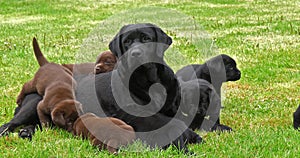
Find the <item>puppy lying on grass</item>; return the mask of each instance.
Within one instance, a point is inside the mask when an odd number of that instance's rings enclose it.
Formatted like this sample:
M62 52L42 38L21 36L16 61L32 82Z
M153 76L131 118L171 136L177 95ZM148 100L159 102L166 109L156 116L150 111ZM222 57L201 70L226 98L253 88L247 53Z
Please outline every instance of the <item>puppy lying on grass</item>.
M48 62L46 58L43 55L40 49L36 39L34 37L33 42L33 46L35 55L40 66L33 79L26 83L24 85L20 93L17 98L17 103L20 107L25 96L25 95L36 92L40 95L43 96L43 100L38 103L37 110L38 115L42 126L49 125L53 123L57 126L66 130L71 131L73 124L78 117L77 106L80 110L81 104L75 100L74 89L76 83L72 76L72 72L68 69L58 64Z
M78 118L74 124L73 129L73 134L77 136L80 136L85 139L89 139L91 143L95 146L96 146L101 150L105 148L111 153L113 154L117 154L117 150L120 146L125 145L132 143L135 138L136 138L134 130L131 126L128 125L124 122L123 121L116 118L108 117L102 117L104 118L99 117L92 113L87 113L83 115L82 115Z

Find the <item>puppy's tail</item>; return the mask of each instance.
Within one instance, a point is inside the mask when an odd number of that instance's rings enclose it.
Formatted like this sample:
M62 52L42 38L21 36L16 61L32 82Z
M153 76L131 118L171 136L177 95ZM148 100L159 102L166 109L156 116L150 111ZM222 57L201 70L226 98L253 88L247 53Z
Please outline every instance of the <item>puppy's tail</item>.
M35 37L33 39L33 45L34 53L38 62L40 66L42 66L48 63L49 63L42 53L39 46L37 41Z

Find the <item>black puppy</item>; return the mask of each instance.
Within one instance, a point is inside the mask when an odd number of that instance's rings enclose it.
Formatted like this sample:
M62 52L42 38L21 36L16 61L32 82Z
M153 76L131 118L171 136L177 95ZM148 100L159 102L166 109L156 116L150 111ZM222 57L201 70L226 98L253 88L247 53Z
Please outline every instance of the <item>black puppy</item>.
M205 80L201 79L195 79L186 82L182 82L180 87L181 87L182 96L180 100L181 101L180 112L180 120L183 120L192 130L199 129L209 131L213 130L215 124L219 117L221 106L221 101L219 96L216 92L211 84Z
M187 81L198 78L199 79L203 79L211 83L219 96L220 96L222 83L224 82L231 81L236 81L240 79L241 75L241 71L237 68L235 60L229 56L224 54L222 54L217 56L210 59L203 64L194 64L186 66L176 72L176 75L180 81ZM213 128L213 130L221 130L223 131L228 130L232 130L231 128L225 125L220 124L219 118L216 124Z
M293 114L293 126L296 130L297 129L300 127L300 104L297 109Z
M235 60L229 56L224 54L222 54L217 56L210 59L203 64L194 64L186 66L182 68L176 72L176 76L181 80L184 81L188 81L196 78L201 79L203 79L213 84L214 88L220 96L220 92L221 88L223 82L232 81L236 81L240 79L241 77L241 73L239 69L237 68Z
M103 111L108 116L115 117L120 119L133 127L138 138L153 147L155 146L165 148L172 144L182 150L187 152L186 143L198 143L202 142L202 138L190 129L181 121L171 117L175 115L179 106L175 104L180 91L178 82L174 73L165 63L163 59L163 54L172 42L171 38L164 33L160 28L152 24L134 24L124 26L110 43L109 48L118 58L118 64L116 69L111 72L95 75L95 78L87 77L77 79L78 86L76 95L78 100L85 106L84 109L88 112L93 111L97 111L94 106L100 103ZM95 102L93 97L98 97L99 103ZM90 90L95 89L95 94Z
M40 129L42 128L40 123L39 120L37 112L37 105L42 99L42 97L37 94L33 93L26 96L20 107L19 105L15 110L14 116L12 120L5 124L0 127L0 136L2 136L15 131L15 129L16 129L21 126L25 126L20 130L19 135L19 136L23 138L27 138L31 139L37 125Z

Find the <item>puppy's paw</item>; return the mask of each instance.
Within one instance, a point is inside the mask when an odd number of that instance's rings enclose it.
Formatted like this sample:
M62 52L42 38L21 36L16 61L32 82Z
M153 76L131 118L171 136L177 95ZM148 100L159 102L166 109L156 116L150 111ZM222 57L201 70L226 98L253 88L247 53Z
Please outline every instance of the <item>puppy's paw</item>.
M231 127L221 124L217 124L213 126L211 130L212 131L226 132L230 132L233 131Z
M205 141L198 135L194 138L194 142L192 143L196 144L205 143Z

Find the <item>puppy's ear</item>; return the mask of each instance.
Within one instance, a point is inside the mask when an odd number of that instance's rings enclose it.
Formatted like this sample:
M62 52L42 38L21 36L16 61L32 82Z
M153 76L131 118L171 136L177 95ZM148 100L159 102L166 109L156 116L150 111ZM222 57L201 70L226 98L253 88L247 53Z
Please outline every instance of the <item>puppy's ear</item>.
M51 116L53 123L57 126L61 128L65 128L66 126L66 121L64 117L64 115L65 111L63 109L57 108L55 109L51 112Z

